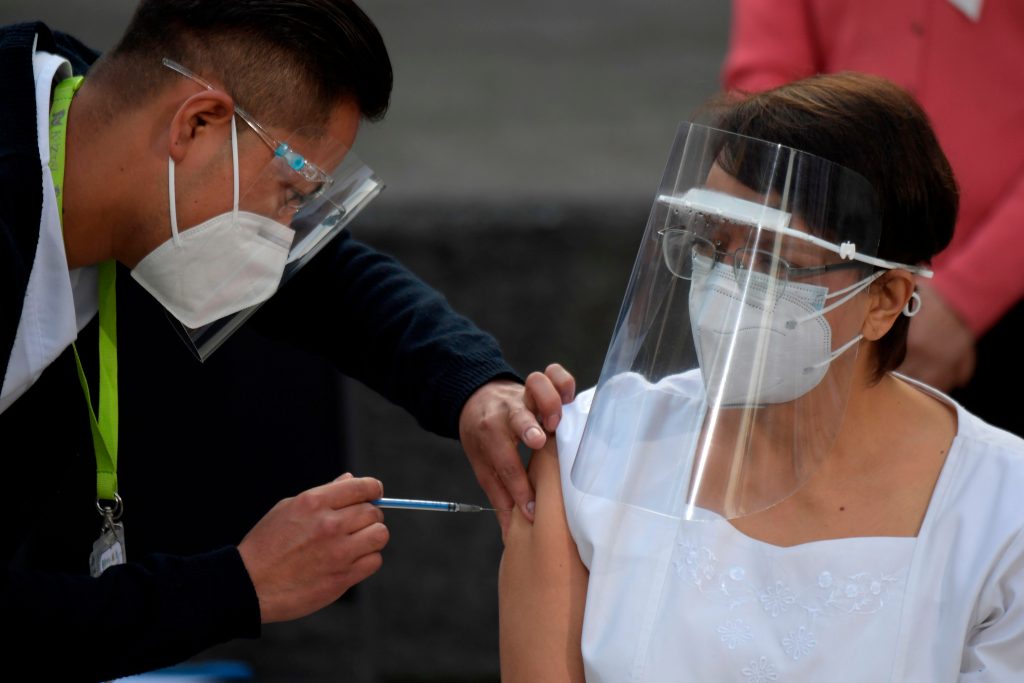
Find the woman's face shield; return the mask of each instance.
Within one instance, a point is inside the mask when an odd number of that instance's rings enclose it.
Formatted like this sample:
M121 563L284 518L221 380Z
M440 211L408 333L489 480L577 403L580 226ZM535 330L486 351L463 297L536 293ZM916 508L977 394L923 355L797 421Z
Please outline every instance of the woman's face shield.
M661 514L687 519L737 518L764 510L795 493L828 455L842 422L853 374L867 285L877 244L879 224L873 192L863 177L827 161L786 147L692 124L680 130L652 211L573 467L572 483L584 492Z
M279 286L288 281L321 249L343 230L349 223L383 188L381 180L342 142L333 139L320 128L300 129L283 138L274 135L245 110L236 105L235 113L240 121L230 154L234 157L235 188L237 210L268 218L290 229L290 244ZM172 317L173 324L199 359L204 360L262 305L256 304L196 328L187 327ZM213 85L181 65L165 58L165 65L208 89L214 89ZM268 160L253 173L252 163L261 158ZM248 129L253 133L252 139L243 145L243 132Z

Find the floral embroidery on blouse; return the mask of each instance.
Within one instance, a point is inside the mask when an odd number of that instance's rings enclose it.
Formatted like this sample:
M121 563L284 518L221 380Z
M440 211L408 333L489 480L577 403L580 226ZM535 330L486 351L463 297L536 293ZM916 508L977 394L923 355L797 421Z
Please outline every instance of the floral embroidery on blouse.
M742 669L742 673L746 678L746 683L767 683L771 681L776 681L780 678L766 658L763 656L756 660L751 661L750 664Z
M779 580L774 586L770 586L761 594L760 599L763 609L773 617L777 617L784 613L793 605L796 600L794 593Z
M726 658L736 657L734 665L745 682L764 683L780 680L792 671L806 672L808 666L815 667L814 654L841 645L836 639L849 629L869 628L871 623L890 623L892 618L878 622L863 619L881 611L890 603L898 609L905 589L907 565L898 559L893 563L868 561L866 566L893 567L892 571L856 571L841 560L811 572L789 570L793 565L791 551L778 552L765 544L728 537L729 529L693 526L679 529L671 562L682 590L677 599L688 601L686 585L696 590L702 601L709 601L712 612L721 615L711 634ZM726 541L720 548L704 539L727 533Z
M688 540L680 541L681 551L673 562L678 572L687 574L693 582L699 586L710 583L715 577L717 565L717 559L712 551L708 547L699 546Z
M802 625L797 631L788 633L783 639L782 643L785 653L795 661L802 657L808 655L817 644L815 636Z
M853 575L841 582L821 587L831 589L825 601L828 606L833 607L847 613L874 613L883 607L890 587L899 581L898 577L882 574L877 576L864 572ZM821 585L821 576L818 583Z
M734 650L739 645L752 639L752 629L741 620L737 619L728 621L723 625L718 627L717 631L720 635L721 640L730 650Z

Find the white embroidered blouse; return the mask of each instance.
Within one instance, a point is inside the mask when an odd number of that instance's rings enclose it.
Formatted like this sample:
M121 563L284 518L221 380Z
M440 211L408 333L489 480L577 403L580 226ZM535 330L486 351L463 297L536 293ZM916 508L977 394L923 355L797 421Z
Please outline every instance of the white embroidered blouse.
M1024 450L1023 440L990 426L957 406L959 428L917 538L881 537L827 540L783 548L747 537L726 521L689 523L577 491L569 476L593 395L589 389L567 408L557 434L567 519L582 560L590 571L582 644L588 682L688 681L698 683L828 682L832 683L1024 681ZM606 390L636 391L653 387L637 375L621 375ZM671 392L651 391L646 401Z

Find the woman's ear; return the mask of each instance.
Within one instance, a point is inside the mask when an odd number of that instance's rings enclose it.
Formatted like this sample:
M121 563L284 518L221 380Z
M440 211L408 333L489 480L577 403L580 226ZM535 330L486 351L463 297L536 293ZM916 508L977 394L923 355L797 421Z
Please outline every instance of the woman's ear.
M886 334L903 311L915 290L914 276L908 271L903 269L895 269L887 272L872 284L869 289L870 304L862 329L863 337L870 341L876 341Z
M190 97L180 106L172 119L169 134L169 156L179 165L190 153L197 152L213 153L223 143L225 134L230 135L229 128L234 112L234 104L232 98L224 92L213 90L205 90Z

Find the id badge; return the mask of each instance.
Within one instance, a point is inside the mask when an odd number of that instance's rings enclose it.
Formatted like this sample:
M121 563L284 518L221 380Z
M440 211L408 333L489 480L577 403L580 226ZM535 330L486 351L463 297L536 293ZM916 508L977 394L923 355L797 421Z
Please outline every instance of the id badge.
M93 577L99 577L108 567L126 563L124 529L122 523L106 523L99 537L94 543L90 557L90 572Z

